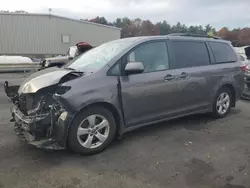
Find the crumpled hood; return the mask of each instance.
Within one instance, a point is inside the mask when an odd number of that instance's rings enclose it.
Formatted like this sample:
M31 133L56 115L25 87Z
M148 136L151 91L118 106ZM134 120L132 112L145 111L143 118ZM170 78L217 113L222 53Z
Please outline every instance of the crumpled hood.
M20 86L18 92L19 94L24 93L34 93L38 91L39 89L50 86L50 85L54 85L58 83L62 77L70 73L70 72L74 72L73 70L69 70L62 68L53 67L51 68L45 69L37 72L33 74L24 81Z

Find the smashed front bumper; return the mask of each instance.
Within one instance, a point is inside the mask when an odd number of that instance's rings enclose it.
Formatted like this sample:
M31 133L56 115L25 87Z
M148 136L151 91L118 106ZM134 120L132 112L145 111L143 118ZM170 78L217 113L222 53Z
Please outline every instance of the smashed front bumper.
M14 105L11 109L12 118L10 122L14 122L14 129L16 133L20 138L24 140L30 144L35 146L39 148L59 150L60 149L65 149L67 144L67 138L69 127L74 117L76 112L64 105L65 102L61 101L60 97L57 97L52 104L48 105L48 109L37 112L38 107L32 108L27 109L27 104L30 104L30 102L26 97L22 98L18 93L19 86L10 86L6 80L4 87L6 94L10 99ZM24 99L26 106L23 105ZM39 102L40 104L43 102ZM64 109L67 108L67 110Z
M51 120L51 114L47 113L47 114L38 115L34 116L26 116L16 107L18 106L14 106L11 110L13 118L12 121L15 122L14 127L14 129L18 137L30 144L35 146L39 148L56 150L65 149L65 147L58 144L57 140L53 135L53 130L50 131L52 135L40 136L41 132L44 125L44 122L47 122Z

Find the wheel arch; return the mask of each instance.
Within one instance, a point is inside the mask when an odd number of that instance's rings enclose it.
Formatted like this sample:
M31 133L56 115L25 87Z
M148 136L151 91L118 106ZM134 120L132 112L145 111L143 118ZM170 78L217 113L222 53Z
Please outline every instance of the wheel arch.
M102 107L110 111L112 114L115 120L117 128L116 131L116 136L121 137L124 131L124 122L121 113L113 104L106 102L100 101L102 102L95 102L82 107L80 110L76 112L72 120L73 122L73 120L77 115L83 111L89 109L87 108L98 107ZM67 129L67 137L66 141L68 138L68 131L71 125L72 124L70 124Z
M103 150L107 148L109 144L113 141L114 137L116 137L118 132L121 127L120 123L119 125L120 118L118 109L113 105L107 102L97 102L90 104L83 107L82 109L75 112L71 122L67 127L68 127L67 131L65 135L66 136L65 143L65 147L69 148L73 151L79 153L90 155L98 153ZM79 139L77 138L76 137L76 132L78 128L79 124L79 122L82 122L83 116L86 117L95 113L100 113L98 112L102 113L102 111L105 115L105 111L107 116L106 118L109 117L112 122L112 126L113 128L111 131L110 137L107 138L108 141L101 145L96 148L92 148L92 149L83 147L83 145L79 143ZM111 114L112 114L114 118L111 118ZM109 113L106 112L109 111ZM116 123L116 128L115 126Z
M236 103L236 90L234 86L232 86L234 85L230 83L226 83L222 85L221 85L217 91L217 93L220 89L225 88L229 89L231 91L232 95L232 107L235 107Z

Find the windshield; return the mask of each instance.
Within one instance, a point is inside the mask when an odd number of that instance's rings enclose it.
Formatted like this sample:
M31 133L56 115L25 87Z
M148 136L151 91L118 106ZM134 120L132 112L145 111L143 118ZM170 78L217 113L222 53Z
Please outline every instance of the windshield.
M122 40L116 40L118 41L114 41L103 44L98 47L92 49L75 59L65 67L85 72L94 72L99 70L105 65L113 58L125 49L131 44L131 42Z

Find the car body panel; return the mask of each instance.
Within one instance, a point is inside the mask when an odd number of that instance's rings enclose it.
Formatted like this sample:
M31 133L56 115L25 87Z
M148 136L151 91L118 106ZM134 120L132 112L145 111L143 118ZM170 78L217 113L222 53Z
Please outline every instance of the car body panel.
M191 109L195 110L199 110L205 108L212 108L213 101L215 96L220 88L224 85L228 84L234 87L237 96L241 95L241 93L244 88L244 77L242 72L240 68L241 64L239 63L230 63L226 64L217 64L205 66L188 68L182 69L178 69L179 73L186 72L189 76L185 79L180 80L180 88L183 94L180 100L182 101L183 107L186 106L186 111L190 111Z
M210 98L209 93L211 93L209 85L209 74L211 73L208 68L208 66L203 66L201 67L197 67L187 68L177 69L175 70L179 85L180 92L181 94L179 98L179 102L181 103L182 113L185 113L191 111L201 110L208 107L210 104ZM188 75L185 79L181 77L183 73Z
M244 89L244 74L241 69L241 62L238 62L236 63L220 64L214 65L210 67L213 69L213 75L211 78L211 83L213 90L213 98L216 93L217 93L218 89L225 85L230 85L234 88L237 100L238 99L239 99Z
M39 71L33 74L24 81L20 86L18 92L19 94L23 93L34 93L38 91L39 89L53 85L58 83L62 77L73 71L72 70L60 69L56 67L52 67L54 68L50 68Z
M118 133L121 134L124 132L124 124L123 113L120 99L119 94L119 80L117 76L111 76L101 77L99 73L94 73L86 77L81 77L77 79L61 84L64 86L70 86L71 90L63 95L55 95L54 97L70 115L68 116L66 120L62 121L56 126L57 131L57 137L61 144L65 143L68 131L69 128L74 117L82 110L92 105L97 105L95 104L103 105L107 105L111 107L115 110L118 117L116 117L119 121L118 129ZM110 69L107 65L106 70ZM80 84L83 87L79 87Z
M174 71L167 70L165 71L154 72L142 74L138 74L126 76L122 76L120 79L121 83L121 91L125 120L127 126L132 126L150 121L154 121L155 119L164 118L172 114L177 113L180 109L181 105L178 101L174 100L176 97L181 96L178 80L175 79L167 82L164 78L169 74L175 74Z
M104 77L98 72L85 76L79 78L62 84L62 86L70 86L71 88L68 92L61 96L59 97L63 100L67 101L68 105L68 107L75 111L79 111L86 106L95 102L105 102L113 104L117 104L118 79L119 78L111 76L113 77L106 76ZM110 67L106 67L107 71ZM113 105L116 106L118 105Z

